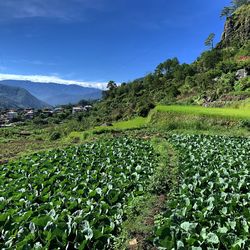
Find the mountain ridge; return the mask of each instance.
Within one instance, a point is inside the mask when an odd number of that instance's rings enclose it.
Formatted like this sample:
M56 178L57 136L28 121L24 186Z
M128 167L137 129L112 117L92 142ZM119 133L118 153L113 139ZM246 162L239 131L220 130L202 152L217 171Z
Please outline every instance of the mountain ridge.
M91 100L95 100L101 98L102 90L96 88L84 87L77 85L69 85L54 83L46 83L38 82L11 80L4 80L0 82L0 84L11 86L24 88L37 98L53 106L66 104L73 103L71 104L78 103L81 99Z
M47 107L51 106L40 100L32 95L26 90L24 88L9 86L1 84L0 85L0 108L3 109L9 109L28 108L32 108L39 109Z

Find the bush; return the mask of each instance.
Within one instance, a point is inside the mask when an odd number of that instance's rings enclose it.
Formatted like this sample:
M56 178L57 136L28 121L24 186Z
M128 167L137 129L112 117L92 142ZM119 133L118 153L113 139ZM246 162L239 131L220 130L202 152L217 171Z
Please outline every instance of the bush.
M80 142L82 137L82 133L78 132L74 132L76 131L72 132L71 132L68 137L68 139L71 141L69 142L76 143Z
M227 73L235 71L237 68L237 63L233 61L231 61L227 60L229 61L223 61L219 63L217 67L224 73Z
M246 129L250 130L250 120L242 120L241 123L241 127L248 128Z
M234 89L237 91L244 91L250 89L250 77L246 77L241 79L235 84Z
M138 111L138 115L142 117L147 117L147 116L151 109L152 109L156 106L152 103L150 101L149 103L145 103L141 105L143 106L139 106Z
M50 140L54 141L60 139L61 137L61 133L57 131L53 132L50 136Z
M37 117L38 118L34 118L33 122L35 123L33 124L40 125L47 125L48 124L48 120L46 119L44 119Z

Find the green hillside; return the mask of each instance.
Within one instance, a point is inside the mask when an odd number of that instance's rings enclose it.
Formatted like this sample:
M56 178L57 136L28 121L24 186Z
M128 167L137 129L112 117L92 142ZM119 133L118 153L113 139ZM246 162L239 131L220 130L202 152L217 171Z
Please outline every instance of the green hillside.
M250 42L249 38L250 14L250 4L245 4L239 8L231 15L227 18L223 35L220 43L214 47L211 40L211 47L200 55L194 62L190 64L182 63L176 58L169 59L159 64L153 72L139 79L127 83L123 83L119 87L114 81L110 81L108 86L110 90L103 92L103 100L96 104L93 114L94 117L98 117L97 122L110 121L114 121L135 116L147 116L148 112L156 105L161 104L165 105L172 104L202 105L216 107L235 105L240 105L250 97Z

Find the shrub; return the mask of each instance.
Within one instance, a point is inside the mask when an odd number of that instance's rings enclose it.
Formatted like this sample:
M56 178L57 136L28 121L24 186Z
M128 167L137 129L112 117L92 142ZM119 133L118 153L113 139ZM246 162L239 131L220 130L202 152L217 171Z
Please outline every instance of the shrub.
M241 123L241 127L244 127L248 129L249 131L250 129L250 120L242 120Z
M152 103L150 101L149 103L145 103L141 106L139 106L138 113L139 116L143 117L147 117L147 116L151 109L152 109L156 106Z
M238 81L237 82L234 87L235 90L238 91L244 91L248 89L250 89L250 77L246 77L244 78L243 78Z
M57 140L61 138L61 133L57 131L53 132L50 136L50 140L55 141L53 140Z

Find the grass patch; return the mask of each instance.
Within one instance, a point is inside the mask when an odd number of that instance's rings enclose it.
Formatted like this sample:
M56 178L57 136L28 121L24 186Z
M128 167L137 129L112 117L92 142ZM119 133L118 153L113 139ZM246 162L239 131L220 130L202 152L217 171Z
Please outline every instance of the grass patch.
M139 117L137 117L130 120L125 121L121 121L112 123L112 125L108 126L97 126L92 129L87 130L83 133L86 134L100 134L108 132L117 132L127 130L139 129L145 127L147 125L149 118Z
M244 110L250 110L250 98L247 98L246 100L239 102L239 104L240 105L236 106L237 107Z
M155 110L161 112L172 112L177 113L192 114L206 116L214 116L230 118L237 119L237 120L244 119L250 119L250 109L244 109L224 108L209 108L198 106L187 106L173 105L167 106L160 105L156 106Z
M237 108L208 108L197 106L181 106L175 105L167 106L159 105L152 109L147 118L139 117L126 121L115 122L110 126L98 126L83 133L88 135L97 135L114 133L115 134L125 131L129 131L145 129L163 132L174 131L178 131L182 133L186 131L193 133L201 132L204 133L210 132L213 134L233 134L243 136L248 136L249 133L250 109L247 109L247 102L245 102L243 108L235 109Z
M74 143L78 143L84 140L86 136L85 135L85 134L81 132L74 131L72 132L66 137L65 141L67 142Z
M116 122L113 124L113 128L118 129L125 129L138 128L142 127L146 125L148 121L148 119L143 117L139 117L126 121Z

